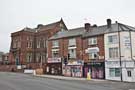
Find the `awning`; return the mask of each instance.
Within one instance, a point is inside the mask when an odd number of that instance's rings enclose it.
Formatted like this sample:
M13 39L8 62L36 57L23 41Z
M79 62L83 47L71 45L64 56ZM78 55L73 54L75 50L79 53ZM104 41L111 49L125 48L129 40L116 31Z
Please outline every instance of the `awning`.
M84 51L87 53L99 52L99 48L97 47L91 47L93 48L88 48Z

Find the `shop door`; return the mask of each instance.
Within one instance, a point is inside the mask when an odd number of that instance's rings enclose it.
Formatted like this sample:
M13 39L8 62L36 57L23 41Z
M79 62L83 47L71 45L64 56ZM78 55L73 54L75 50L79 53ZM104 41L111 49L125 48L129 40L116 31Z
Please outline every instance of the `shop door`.
M134 71L133 68L128 68L126 69L127 73L125 81L133 81L134 79L134 74L133 76Z
M95 79L100 79L104 78L103 72L103 68L92 68L92 78Z
M93 79L97 78L97 69L92 67L92 71L91 76Z
M99 69L98 73L99 71L98 76L99 79L103 79L104 77L104 72L103 68L99 68Z
M87 73L92 70L89 69L91 68L89 67L84 67L84 77L87 77ZM92 72L90 72L90 73L91 73Z

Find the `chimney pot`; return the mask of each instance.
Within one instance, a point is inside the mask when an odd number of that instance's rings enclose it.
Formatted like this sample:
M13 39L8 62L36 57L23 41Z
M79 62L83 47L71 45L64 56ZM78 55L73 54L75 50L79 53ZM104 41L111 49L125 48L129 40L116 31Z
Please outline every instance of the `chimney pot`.
M97 27L96 23L95 25L94 23L93 27Z
M90 23L85 23L85 30L88 32L89 31L91 27Z
M39 28L43 27L43 24L39 24L38 23L37 28Z
M107 28L111 28L111 19L107 19Z

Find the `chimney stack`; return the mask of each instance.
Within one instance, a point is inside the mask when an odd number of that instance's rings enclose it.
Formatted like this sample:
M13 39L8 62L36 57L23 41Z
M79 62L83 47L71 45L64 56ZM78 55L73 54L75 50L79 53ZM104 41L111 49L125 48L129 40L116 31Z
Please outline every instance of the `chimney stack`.
M85 23L85 30L88 32L91 28L91 27L90 23Z
M107 28L111 28L111 19L107 19Z
M39 29L43 27L43 24L38 24L37 27L37 29Z

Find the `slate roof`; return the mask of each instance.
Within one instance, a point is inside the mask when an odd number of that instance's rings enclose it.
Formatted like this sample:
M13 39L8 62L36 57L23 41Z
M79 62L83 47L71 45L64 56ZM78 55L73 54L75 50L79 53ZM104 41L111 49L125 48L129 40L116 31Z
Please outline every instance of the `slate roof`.
M48 30L54 29L55 27L59 25L60 27L60 23L63 23L65 25L66 29L67 29L66 25L64 23L63 19L61 18L62 19L56 22L45 25L41 24L37 25L37 27L36 28L32 28L26 27L23 29L21 30L23 31L36 32L38 32Z
M32 32L36 32L36 29L34 29L26 27L22 30L25 31Z
M72 37L82 35L85 31L84 27L80 27L80 28L71 29L66 31L60 31L50 38L50 40L55 39L64 38L68 37Z
M64 23L63 19L61 17L61 20L50 24L44 25L40 24L36 27L38 28L34 28L37 29L37 32L48 30L54 29L55 27L60 26L60 23L63 23L65 25L66 29L67 29L66 25Z
M107 25L105 25L94 27L91 28L91 31L87 32L86 32L84 27L77 28L68 30L69 31L62 31L64 32L61 31L57 33L53 36L50 38L50 40L62 38L68 37L72 37L80 35L82 35L83 38L92 36L101 35L103 34L116 32L121 31L131 31L129 30L134 31L135 31L135 28L124 24L119 23L115 23L111 25L111 28L107 28Z
M44 25L40 24L36 27L38 28L32 28L34 29L26 27L22 30L25 31L34 32L38 32L52 29L56 27L60 22L61 21L58 21L50 24Z
M135 31L135 28L124 24L119 23L115 23L111 25L111 28L107 28L107 25L104 25L92 28L93 29L89 32L85 32L82 36L83 37L88 37L98 35L109 33L111 33L121 31L131 31L129 30L134 31Z
M41 25L37 28L36 28L38 32L48 30L55 28L60 22L59 20L58 22L50 23L52 24L43 25L39 24Z

